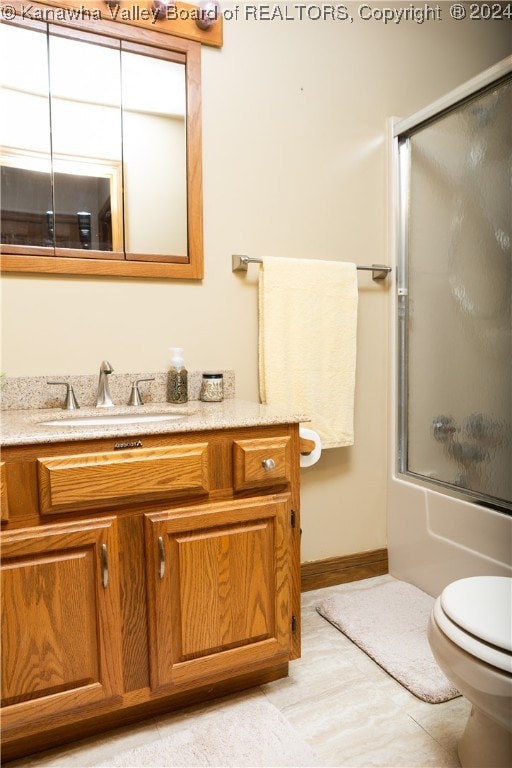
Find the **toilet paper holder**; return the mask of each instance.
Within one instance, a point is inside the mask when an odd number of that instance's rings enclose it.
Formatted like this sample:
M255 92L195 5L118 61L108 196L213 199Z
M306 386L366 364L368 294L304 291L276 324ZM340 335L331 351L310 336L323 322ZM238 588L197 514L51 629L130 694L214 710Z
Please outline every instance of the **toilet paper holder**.
M308 455L312 452L315 447L315 443L314 441L301 436L299 438L299 450L302 455Z
M322 451L322 446L319 434L314 430L306 428L301 426L299 430L299 462L301 467L311 467L319 461Z

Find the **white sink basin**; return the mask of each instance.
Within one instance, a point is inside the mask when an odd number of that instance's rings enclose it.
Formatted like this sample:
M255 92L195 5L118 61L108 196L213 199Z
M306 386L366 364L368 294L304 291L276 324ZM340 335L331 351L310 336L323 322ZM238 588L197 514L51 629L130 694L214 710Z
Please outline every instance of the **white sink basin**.
M186 417L186 414L155 413L141 414L111 414L106 413L102 414L85 416L79 415L42 421L38 423L45 426L101 426L131 424L139 424L163 422L181 419Z

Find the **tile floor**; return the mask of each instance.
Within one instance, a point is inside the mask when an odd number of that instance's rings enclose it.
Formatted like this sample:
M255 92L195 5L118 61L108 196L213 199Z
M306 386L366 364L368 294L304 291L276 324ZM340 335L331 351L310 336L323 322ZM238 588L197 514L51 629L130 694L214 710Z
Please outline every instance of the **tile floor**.
M461 697L442 704L432 705L420 701L390 677L357 647L316 612L316 606L322 599L341 590L352 590L388 579L383 577L309 592L303 595L302 632L302 658L290 664L290 677L251 690L250 695L266 696L282 713L309 744L319 759L319 765L347 768L378 766L382 768L459 768L456 745L469 714L470 704ZM6 764L8 768L85 768L125 749L168 735L182 715L177 713L152 719L133 727L126 728L37 756ZM206 706L223 706L220 701Z

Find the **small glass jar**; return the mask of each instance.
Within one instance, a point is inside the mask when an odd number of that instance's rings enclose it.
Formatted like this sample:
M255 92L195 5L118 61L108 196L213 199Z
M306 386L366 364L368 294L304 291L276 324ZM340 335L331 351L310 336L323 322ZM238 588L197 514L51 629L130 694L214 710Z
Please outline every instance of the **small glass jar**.
M223 400L223 374L219 373L203 373L200 395L201 401L208 402L219 402Z

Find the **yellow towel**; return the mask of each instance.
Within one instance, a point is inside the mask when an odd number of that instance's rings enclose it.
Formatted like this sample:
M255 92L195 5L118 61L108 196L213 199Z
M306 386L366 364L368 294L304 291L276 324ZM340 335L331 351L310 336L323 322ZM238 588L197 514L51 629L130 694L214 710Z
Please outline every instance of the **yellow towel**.
M356 338L358 291L356 265L344 262L282 258L264 258L259 277L259 362L260 396L263 403L285 407L305 413L312 419L308 426L319 433L323 449L352 445L354 441L354 400L356 357Z

